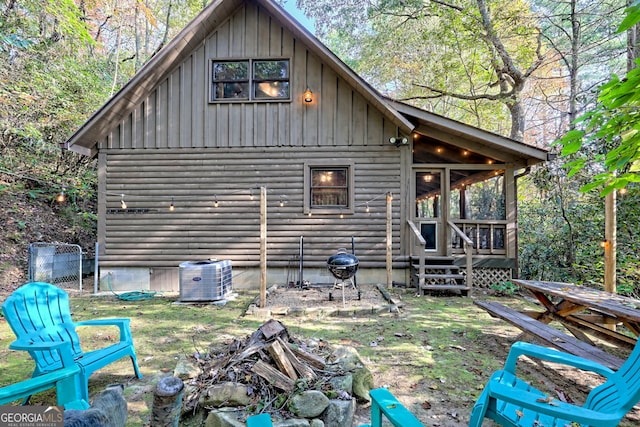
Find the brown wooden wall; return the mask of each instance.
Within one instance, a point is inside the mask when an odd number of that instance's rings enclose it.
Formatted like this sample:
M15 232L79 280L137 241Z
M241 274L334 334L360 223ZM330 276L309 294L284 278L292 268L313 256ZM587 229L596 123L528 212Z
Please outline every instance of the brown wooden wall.
M305 239L305 264L320 265L340 247L351 248L351 236L355 236L356 250L363 266L384 267L386 227L386 192L400 195L399 149L392 146L379 145L365 150L353 147L337 150L331 147L308 149L253 148L209 149L108 150L100 153L106 162L107 178L99 216L106 219L99 230L102 253L100 257L103 266L164 266L177 265L183 261L213 258L233 260L235 266L257 266L259 261L260 209L259 186L267 187L268 260L270 266L285 266L292 257L298 254L300 235ZM305 215L303 211L303 182L305 162L310 158L330 164L352 163L355 176L355 212L351 215ZM393 199L394 254L400 253L400 196ZM121 210L122 193L127 207ZM169 210L172 201L175 209Z

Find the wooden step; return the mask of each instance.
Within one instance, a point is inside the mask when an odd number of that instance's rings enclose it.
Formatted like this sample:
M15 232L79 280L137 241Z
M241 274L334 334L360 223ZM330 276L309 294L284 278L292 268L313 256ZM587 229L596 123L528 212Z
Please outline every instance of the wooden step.
M425 294L430 291L459 291L462 296L469 296L471 292L471 288L464 285L459 285L447 284L445 285L424 285L420 286L420 291Z
M423 279L421 278L428 279L434 279L455 280L464 280L465 276L461 274L434 274L428 273L430 274L416 274L417 277Z
M421 288L423 290L469 290L471 289L465 285L454 285L450 284L444 285L431 284L429 285L422 285Z
M438 263L447 262L452 263L454 262L456 258L449 256L437 256L433 255L435 256L426 256L425 259L428 262L432 261L435 262L440 262Z
M437 264L427 264L429 265L425 265L425 269L434 270L459 270L461 267L457 265ZM419 264L413 264L413 268L417 270L419 269Z

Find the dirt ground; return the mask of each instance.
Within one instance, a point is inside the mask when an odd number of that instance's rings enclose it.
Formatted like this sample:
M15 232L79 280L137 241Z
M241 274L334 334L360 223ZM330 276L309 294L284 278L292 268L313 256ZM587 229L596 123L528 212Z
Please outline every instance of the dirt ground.
M371 285L362 285L357 287L347 282L344 286L340 284L336 285L327 284L319 285L310 285L302 288L295 286L274 286L269 289L267 295L267 306L274 315L289 315L293 316L316 315L320 313L327 315L354 314L361 312L374 312L384 310L395 303L402 306L402 301L394 301L392 295L388 295L392 300L387 299L377 286Z

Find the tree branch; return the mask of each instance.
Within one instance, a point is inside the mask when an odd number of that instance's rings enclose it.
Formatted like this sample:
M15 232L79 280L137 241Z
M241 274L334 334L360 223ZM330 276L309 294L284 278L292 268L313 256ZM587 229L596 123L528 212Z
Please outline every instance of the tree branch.
M435 94L433 95L428 95L411 97L399 99L401 101L420 99L432 99L441 98L446 96L462 100L472 101L481 100L503 100L511 98L516 91L512 89L506 92L501 92L497 94L488 94L470 95L451 92L416 83L413 83L414 86L429 90Z

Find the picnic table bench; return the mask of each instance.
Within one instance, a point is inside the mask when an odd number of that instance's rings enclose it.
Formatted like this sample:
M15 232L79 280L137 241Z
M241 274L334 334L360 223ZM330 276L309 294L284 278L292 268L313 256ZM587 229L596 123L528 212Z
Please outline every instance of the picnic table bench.
M526 314L496 302L491 301L475 300L474 303L485 310L493 316L500 318L512 324L522 330L540 339L549 345L563 351L594 361L612 369L617 370L625 361L595 346L571 336L556 328L548 324L542 322Z

